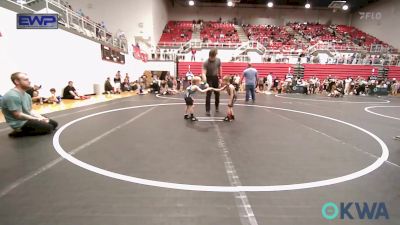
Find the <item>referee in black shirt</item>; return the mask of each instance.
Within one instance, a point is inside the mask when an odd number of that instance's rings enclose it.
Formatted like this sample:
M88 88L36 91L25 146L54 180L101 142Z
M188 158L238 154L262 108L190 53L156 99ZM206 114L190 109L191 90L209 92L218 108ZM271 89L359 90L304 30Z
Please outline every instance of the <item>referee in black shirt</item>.
M215 88L219 88L219 79L221 78L222 74L222 68L220 59L216 57L217 55L217 48L216 50L215 48L210 50L208 60L203 63L202 76L203 81L207 83L208 83L209 87ZM217 113L219 110L219 101L220 93L216 91L208 91L206 94L206 115L210 117L210 101L212 93L213 92L214 92L215 98L215 109Z

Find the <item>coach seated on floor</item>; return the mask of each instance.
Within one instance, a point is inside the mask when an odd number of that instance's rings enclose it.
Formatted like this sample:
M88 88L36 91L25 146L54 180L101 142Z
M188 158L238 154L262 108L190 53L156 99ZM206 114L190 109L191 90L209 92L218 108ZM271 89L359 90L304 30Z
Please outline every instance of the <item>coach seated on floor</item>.
M107 78L104 85L105 94L115 93L114 92L114 88L111 83L110 81L110 77L107 77Z
M80 96L77 92L73 85L73 82L71 81L69 81L67 86L63 89L63 99L73 99L77 100L82 99L86 99L89 97L84 96Z
M42 115L34 113L32 110L32 100L29 94L26 93L26 90L30 88L30 82L28 77L25 73L17 72L11 75L11 79L15 86L14 88L10 90L3 96L2 103L2 112L5 117L7 124L15 130L8 135L11 137L15 137L30 136L46 134L50 133L55 130L58 125L56 121L50 119L42 116Z

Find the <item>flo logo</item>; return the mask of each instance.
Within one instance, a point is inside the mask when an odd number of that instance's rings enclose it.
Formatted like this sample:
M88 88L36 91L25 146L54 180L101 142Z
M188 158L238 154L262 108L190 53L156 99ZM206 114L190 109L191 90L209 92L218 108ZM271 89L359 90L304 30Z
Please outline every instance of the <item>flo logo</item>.
M382 18L382 14L379 12L359 12L360 18L360 20L381 20Z
M385 203L381 202L374 202L371 204L365 202L361 203L357 202L349 202L347 203L341 202L339 206L332 202L326 202L322 207L321 213L324 219L331 220L338 218L342 220L349 219L349 220L358 219L362 220L366 219L371 220L385 219L389 219L389 214L386 207Z

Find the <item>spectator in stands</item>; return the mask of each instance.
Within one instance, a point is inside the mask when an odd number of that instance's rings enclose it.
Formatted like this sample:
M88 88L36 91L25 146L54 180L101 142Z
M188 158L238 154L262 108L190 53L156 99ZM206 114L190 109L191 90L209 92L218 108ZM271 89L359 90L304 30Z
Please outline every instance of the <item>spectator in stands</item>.
M89 97L79 95L73 85L73 82L71 81L69 81L67 86L63 89L63 99L77 99L75 100L82 99L86 99Z
M182 83L182 79L179 77L177 77L176 80L176 88L179 93L181 91Z
M191 61L196 61L196 49L192 48L191 48L191 54L192 52Z
M187 83L184 85L184 89L186 89L186 87L190 85L191 82L194 77L194 75L191 71L190 69L189 69L185 76L186 80Z
M131 91L131 87L130 85L129 78L127 77L125 77L124 80L121 85L121 88L123 92L127 91Z
M233 84L235 87L236 92L238 92L240 89L240 78L239 74L235 74L233 78Z
M111 86L110 77L107 77L107 78L104 85L105 94L107 94L114 93L114 89L112 85Z
M2 112L5 118L7 123L13 130L9 135L9 137L17 137L38 135L47 134L55 130L58 125L56 121L52 120L41 115L37 114L32 111L32 103L30 95L25 92L30 86L30 82L28 77L25 73L18 72L11 74L11 79L15 86L15 87L7 92L4 96L2 100Z
M270 91L273 85L273 78L271 73L270 72L267 76L267 92L270 93Z
M61 96L56 96L56 90L55 88L51 88L50 91L50 97L46 99L46 103L53 104L60 104L61 102Z
M265 91L263 81L264 80L260 79L258 81L257 87L258 85L258 91L261 92Z
M156 50L156 59L159 60L161 55L161 51L159 47L157 47Z
M118 71L114 78L114 88L115 88L114 92L118 94L122 93L121 92L121 76L120 71Z
M155 76L154 74L151 87L152 88L152 92L155 92L153 93L158 94L160 92L160 88L161 82L158 78L156 74ZM143 76L142 78L141 76L142 80L144 80Z
M264 76L262 80L263 82L263 89L266 90L267 90L267 76Z
M248 66L248 68L244 70L241 82L245 79L245 88L246 94L245 101L248 102L250 98L250 94L253 102L255 102L255 88L257 83L258 77L258 71L254 68L253 68L251 63L249 63Z
M272 89L275 93L278 89L278 86L280 81L278 77L276 75L273 82L273 87Z
M353 81L351 77L347 77L345 80L345 82L344 95L349 95L350 93L350 89L352 81Z
M309 85L309 86L308 90L309 94L315 94L315 89L316 91L317 87L316 83L317 81L315 76L314 76L310 78L308 83Z
M33 87L30 87L27 91L26 89L26 93L27 93L31 96L32 100L32 102L41 103L43 103L43 98L39 96L39 90L41 89L41 85L33 85Z
M395 78L394 77L391 85L391 94L394 96L396 96L400 87L400 85L399 81L395 80L397 79Z
M128 73L126 73L125 76L124 81L126 78L128 82L130 82L130 78Z
M221 79L222 75L222 66L221 62L219 58L217 58L217 54L218 52L216 48L210 50L209 54L209 58L203 63L202 73L202 77L203 81L204 82L208 83L209 87L215 88L219 88L219 80ZM206 115L210 117L210 103L212 92L214 92L215 98L215 111L218 112L219 110L219 100L220 94L219 92L210 90L211 91L207 91L206 98Z

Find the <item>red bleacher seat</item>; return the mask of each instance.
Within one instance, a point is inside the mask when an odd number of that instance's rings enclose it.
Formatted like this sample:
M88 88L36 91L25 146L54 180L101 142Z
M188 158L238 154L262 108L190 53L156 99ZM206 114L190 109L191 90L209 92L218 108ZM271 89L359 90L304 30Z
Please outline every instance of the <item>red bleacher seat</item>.
M200 33L200 36L202 40L208 40L208 42L215 43L238 43L239 41L239 37L235 28L233 24L228 23L208 22L204 22L203 27Z
M162 35L159 42L161 44L164 46L173 46L175 42L176 43L184 43L188 41L192 38L193 29L193 23L189 21L169 21L165 27Z

